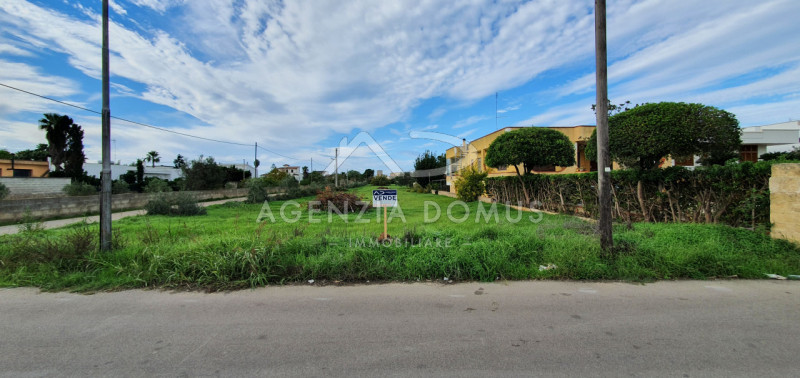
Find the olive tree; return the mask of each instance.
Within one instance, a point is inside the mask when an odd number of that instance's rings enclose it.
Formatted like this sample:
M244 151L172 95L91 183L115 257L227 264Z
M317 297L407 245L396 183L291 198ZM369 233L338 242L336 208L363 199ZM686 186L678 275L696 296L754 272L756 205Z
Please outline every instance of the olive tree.
M556 130L538 127L530 127L515 130L501 134L489 146L485 159L486 165L495 168L506 165L513 165L525 195L526 205L530 205L530 196L522 180L522 175L528 173L537 166L546 166L550 165L561 166L570 166L575 164L575 150L573 144L566 135ZM520 172L519 166L524 169Z

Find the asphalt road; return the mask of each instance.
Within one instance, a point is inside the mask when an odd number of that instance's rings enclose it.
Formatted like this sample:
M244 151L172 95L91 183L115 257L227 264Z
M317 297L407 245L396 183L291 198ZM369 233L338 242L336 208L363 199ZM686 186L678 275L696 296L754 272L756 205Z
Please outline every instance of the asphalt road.
M343 287L291 286L212 294L193 292L133 291L87 295L64 293L42 293L28 288L0 290L0 376L366 376L663 376L686 377L713 376L799 376L800 366L800 283L784 281L689 281L646 284L570 282L542 282L360 285Z

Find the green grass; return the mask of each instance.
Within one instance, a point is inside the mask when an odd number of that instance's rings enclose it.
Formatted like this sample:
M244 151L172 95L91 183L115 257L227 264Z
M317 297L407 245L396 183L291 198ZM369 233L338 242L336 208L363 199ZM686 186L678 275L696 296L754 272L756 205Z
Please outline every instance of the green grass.
M334 214L329 224L327 214L311 214L320 223L308 223L309 212L290 206L286 210L297 211L302 219L294 224L283 221L279 213L284 201L268 204L276 222L255 222L262 210L260 204L231 203L208 207L208 215L191 217L138 216L114 222L116 250L106 254L96 252L98 225L81 224L51 231L34 230L15 235L0 236L0 287L35 286L47 290L69 290L84 291L147 287L196 288L222 290L311 280L353 282L374 281L459 280L536 279L643 280L722 277L762 278L764 273L800 274L800 247L755 232L718 225L678 224L634 224L632 231L621 225L615 227L616 254L603 255L591 223L571 216L544 215L538 223L531 222L527 212L517 224L506 219L506 207L498 206L499 217L475 223L478 205L488 209L489 204L469 203L469 221L454 224L444 212L455 199L429 194L419 194L398 190L405 224L396 213L388 227L394 241L389 245L376 245L375 239L382 233L382 214L375 209L367 211L366 223L357 223L357 213L341 217ZM443 214L436 222L424 223L423 201L432 201L440 205ZM460 218L466 213L462 206L453 207L453 217ZM366 199L372 187L363 187L354 191ZM539 271L539 265L556 264L558 269ZM311 198L299 199L303 209ZM520 215L512 209L511 217Z

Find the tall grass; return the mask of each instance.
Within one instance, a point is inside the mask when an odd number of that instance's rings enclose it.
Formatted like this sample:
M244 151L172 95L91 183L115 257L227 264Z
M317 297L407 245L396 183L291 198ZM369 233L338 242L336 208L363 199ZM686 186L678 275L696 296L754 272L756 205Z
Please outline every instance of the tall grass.
M279 216L283 201L271 202L263 210L261 204L232 203L209 207L205 217L138 216L114 222L116 251L106 254L97 252L97 224L83 224L50 231L36 230L0 237L0 286L37 286L47 290L89 290L146 287L195 288L221 290L314 280L355 282L388 280L409 281L442 279L492 281L500 279L609 279L642 280L723 277L760 278L764 273L793 274L800 272L800 248L757 232L718 225L679 224L634 224L633 230L623 226L615 228L616 254L603 254L591 223L569 216L545 215L536 223L529 221L527 212L517 224L505 218L505 206L498 207L499 216L489 222L474 222L479 203L468 204L469 221L454 224L444 213L436 222L424 223L424 201L434 201L444 212L454 200L448 197L406 192L398 189L404 224L396 210L388 227L393 241L378 245L376 239L383 232L381 208L367 212L368 223L355 223L360 214L332 215L311 213L320 223L308 223L308 197L301 199L299 207L288 207L300 216L301 222L288 223ZM276 221L255 222L268 208ZM468 210L454 205L452 217L461 218ZM371 187L356 189L355 194L366 198ZM539 265L555 264L557 269L539 271Z

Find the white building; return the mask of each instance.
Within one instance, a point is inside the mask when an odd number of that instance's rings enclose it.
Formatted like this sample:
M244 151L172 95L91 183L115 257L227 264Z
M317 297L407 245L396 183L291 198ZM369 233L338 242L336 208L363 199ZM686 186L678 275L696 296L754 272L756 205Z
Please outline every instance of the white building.
M153 167L145 165L144 168L144 177L153 177L165 180L173 180L182 177L182 171L178 168L163 166L159 166ZM120 176L130 171L136 172L136 166L111 164L111 176L112 180L118 180ZM84 163L84 169L89 176L101 177L102 167L102 163Z
M768 152L787 151L800 144L800 121L791 121L787 122L758 126L742 128L742 146L740 150L743 161L757 161L760 156Z
M781 123L758 126L746 127L741 129L741 138L742 142L739 152L742 161L746 161L755 162L760 160L760 156L768 152L789 151L796 146L800 146L800 121L790 121ZM692 159L688 159L681 161L677 161L672 160L672 165L678 165L690 167L698 166L697 162L700 157L696 156Z
M276 168L280 171L285 172L294 178L298 181L302 181L302 173L299 166L290 166L287 164L285 164L281 167Z

